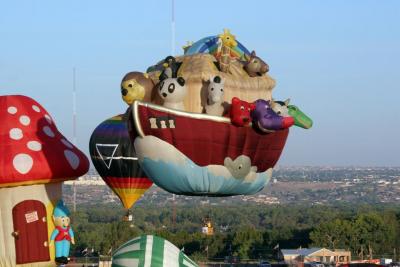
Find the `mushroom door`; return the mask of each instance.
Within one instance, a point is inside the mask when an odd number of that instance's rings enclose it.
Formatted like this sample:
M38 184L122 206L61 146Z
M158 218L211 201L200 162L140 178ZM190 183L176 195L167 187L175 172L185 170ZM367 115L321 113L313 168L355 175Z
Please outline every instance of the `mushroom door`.
M48 236L46 216L46 210L44 204L36 200L27 200L17 204L12 210L13 218L14 231L13 235L15 239L16 257L16 264L20 264L36 262L49 261L50 259L48 244Z

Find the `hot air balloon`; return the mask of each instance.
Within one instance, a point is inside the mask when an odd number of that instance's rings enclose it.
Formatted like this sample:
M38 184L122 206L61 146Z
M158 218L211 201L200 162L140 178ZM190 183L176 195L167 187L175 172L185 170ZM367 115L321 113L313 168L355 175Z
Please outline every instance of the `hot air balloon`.
M269 181L274 167L278 161L285 146L289 133L289 128L293 125L309 129L313 123L310 119L293 107L287 105L285 115L273 110L272 93L276 83L269 73L269 65L241 44L229 30L224 30L222 34L204 38L194 43L184 47L184 55L175 57L169 56L148 68L145 76L152 80L153 88L147 88L147 98L132 100L130 121L132 126L131 137L140 166L151 181L168 192L181 195L209 196L251 195L261 191Z
M204 38L185 48L185 54L169 61L169 57L148 68L147 74L156 85L153 89L151 101L146 100L132 102L132 120L136 135L132 137L139 162L148 177L158 186L171 193L182 195L207 196L251 195L261 191L271 178L273 168L278 161L283 150L289 133L289 127L293 122L274 127L273 132L261 130L255 118L251 117L253 103L259 99L267 101L271 100L275 81L264 69L250 75L245 68L245 58L250 58L251 54L235 37L229 30L225 30L222 34ZM246 120L246 123L237 123L237 120ZM278 122L290 119L282 118ZM219 98L215 92L219 90Z
M199 266L174 245L170 242L157 236L149 235L143 235L129 241L122 245L113 253L112 260L112 267L137 267L142 266L161 267L165 266L188 267L197 267Z
M97 171L109 187L114 191L121 201L124 207L128 211L127 216L131 221L131 217L129 210L132 206L144 193L148 188L152 186L152 181L147 178L139 165L134 149L133 144L130 139L128 120L129 112L115 116L104 121L93 131L89 145L91 159Z
M0 210L1 217L0 224L0 266L23 266L27 267L54 266L55 252L55 246L50 246L49 239L55 227L52 215L56 209L56 205L62 198L62 183L67 180L73 180L85 174L89 168L89 161L83 152L71 143L67 139L58 129L54 120L45 108L39 103L30 97L21 95L1 95L0 100Z

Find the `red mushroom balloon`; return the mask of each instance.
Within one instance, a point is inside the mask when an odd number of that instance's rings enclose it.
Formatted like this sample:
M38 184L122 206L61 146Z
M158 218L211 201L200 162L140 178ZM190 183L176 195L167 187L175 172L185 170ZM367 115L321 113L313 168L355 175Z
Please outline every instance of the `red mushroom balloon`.
M0 167L1 187L9 186L44 183L67 180L71 177L77 177L77 174L83 174L87 172L89 166L89 162L85 155L65 138L58 130L52 118L41 105L29 97L18 95L10 95L8 96L0 96L0 120L2 124L0 130L0 150L2 154L0 158Z
M53 120L47 111L38 103L29 97L18 95L0 96L0 212L1 216L0 231L0 237L2 241L0 257L0 266L37 266L38 261L44 266L54 266L54 246L49 246L49 235L54 229L53 216L55 204L62 199L62 181L71 180L86 173L89 167L89 162L85 155L66 139L58 130Z

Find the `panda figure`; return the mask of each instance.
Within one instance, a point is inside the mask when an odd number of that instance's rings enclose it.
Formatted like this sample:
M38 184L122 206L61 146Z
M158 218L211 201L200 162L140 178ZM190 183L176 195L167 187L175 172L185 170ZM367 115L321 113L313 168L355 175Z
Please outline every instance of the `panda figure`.
M183 77L179 77L175 78L166 78L161 81L160 82L158 93L163 100L164 101L163 106L173 109L180 110L184 110L184 104L183 102L187 93L187 89L185 85L185 81Z

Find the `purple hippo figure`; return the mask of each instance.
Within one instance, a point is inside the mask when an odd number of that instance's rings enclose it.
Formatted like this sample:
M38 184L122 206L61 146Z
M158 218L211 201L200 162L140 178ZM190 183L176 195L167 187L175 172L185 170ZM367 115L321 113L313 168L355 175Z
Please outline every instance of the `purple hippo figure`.
M270 101L259 99L254 102L255 104L255 108L251 114L252 119L254 124L258 126L259 129L265 132L272 132L276 130L284 129L288 128L294 124L294 120L293 117L283 117L276 114L270 106Z

